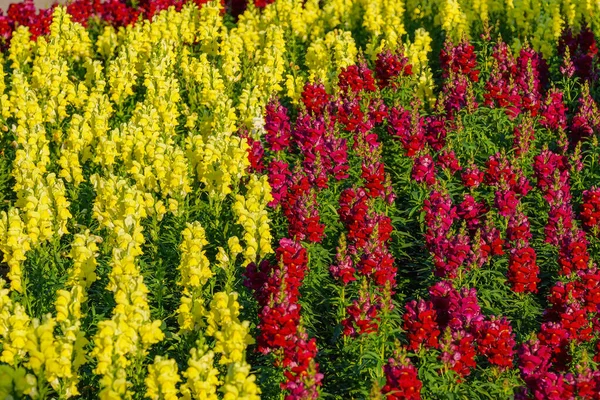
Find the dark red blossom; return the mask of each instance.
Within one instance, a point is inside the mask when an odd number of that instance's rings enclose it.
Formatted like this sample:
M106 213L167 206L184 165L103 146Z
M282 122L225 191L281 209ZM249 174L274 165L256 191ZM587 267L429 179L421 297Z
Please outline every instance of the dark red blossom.
M435 171L435 164L433 159L430 154L425 154L414 159L412 171L411 175L413 180L418 183L424 183L428 185L432 185L436 182Z
M305 86L301 96L303 103L310 114L314 114L318 115L323 112L330 99L330 95L327 93L323 84L313 84L307 83Z
M539 268L536 262L536 255L535 250L531 247L524 247L520 248L514 248L510 250L509 259L508 272L507 277L508 281L511 285L512 290L518 293L525 293L530 292L537 293L537 285L540 281L539 276L538 278Z
M439 343L438 338L441 333L437 321L437 314L430 301L425 301L421 299L418 302L414 300L408 303L405 307L406 312L403 316L403 328L406 332L409 343L408 350L418 350L421 345L427 348L439 348Z
M418 371L406 356L396 355L395 358L390 358L387 363L383 368L386 382L381 391L385 395L388 400L421 400L420 392L422 387L422 384L418 377Z
M585 229L594 231L596 235L600 232L600 187L595 187L584 191L583 194L582 210L580 215Z
M378 83L380 88L384 88L390 86L394 87L396 78L403 76L407 76L412 75L412 67L408 62L408 58L407 58L399 52L393 53L389 50L378 54L375 64L375 70Z
M479 353L485 356L491 364L505 369L513 366L513 362L515 342L515 336L512 331L512 327L506 318L497 319L493 315L490 320L483 321L479 326L476 332L478 349Z
M346 94L350 92L357 94L363 91L374 92L377 90L372 72L365 63L359 63L358 65L354 64L342 69L339 75L338 85L342 92Z

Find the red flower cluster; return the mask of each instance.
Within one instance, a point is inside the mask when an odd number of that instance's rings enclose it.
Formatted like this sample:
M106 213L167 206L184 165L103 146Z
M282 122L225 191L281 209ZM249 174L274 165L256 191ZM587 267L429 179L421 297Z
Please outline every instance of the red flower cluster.
M482 322L476 333L478 348L479 353L487 357L488 361L492 364L504 369L512 367L514 360L514 348L516 344L512 328L508 320L505 318L498 319L493 316L488 320Z
M569 58L568 62L573 65L573 73L578 77L585 80L595 80L599 77L595 64L598 58L598 49L594 34L589 27L583 27L576 35L569 29L565 30L559 42L559 54L566 58L566 50L569 49Z
M582 210L580 216L584 227L588 230L593 231L596 236L600 233L600 187L594 187L583 192Z
M376 77L380 88L384 88L390 86L395 87L397 78L404 76L408 76L412 75L412 67L408 62L408 58L407 58L399 52L393 53L388 50L382 53L378 54L375 64Z
M485 105L489 107L501 107L505 109L508 116L514 118L523 112L529 112L531 116L536 117L541 106L541 88L546 78L547 72L547 67L542 57L530 48L521 49L519 56L516 60L511 53L510 48L503 42L499 42L494 49L493 56L495 62L490 79L486 84L486 93L484 93Z
M477 106L474 99L472 84L479 81L479 72L473 46L465 40L456 46L453 46L450 42L446 42L445 46L441 51L440 58L444 83L442 90L442 96L438 99L438 103L442 103L448 117L452 119L457 112L466 107L474 110Z
M387 363L383 368L386 380L386 383L381 391L385 395L388 400L421 400L420 392L422 387L422 382L419 380L417 370L407 357L397 354L395 358L390 358Z
M352 65L342 69L340 73L338 85L344 94L349 94L349 92L357 94L363 91L374 92L378 89L375 85L375 80L372 72L364 62L357 65Z
M405 306L406 313L403 316L403 328L406 332L409 343L408 350L418 350L422 345L426 348L439 348L439 336L441 333L437 321L437 314L431 301L426 301L422 300L417 301L413 300Z
M264 260L260 265L250 264L246 271L246 285L253 290L260 308L258 328L260 332L257 341L259 351L265 354L275 351L280 357L279 362L285 369L286 382L282 384L282 388L288 390L287 400L304 399L318 399L318 388L323 377L318 371L318 364L314 361L317 354L316 342L314 338L309 340L306 334L300 325L300 317L299 290L307 270L307 256L306 251L300 244L286 238L280 240L279 245L276 251L277 265Z

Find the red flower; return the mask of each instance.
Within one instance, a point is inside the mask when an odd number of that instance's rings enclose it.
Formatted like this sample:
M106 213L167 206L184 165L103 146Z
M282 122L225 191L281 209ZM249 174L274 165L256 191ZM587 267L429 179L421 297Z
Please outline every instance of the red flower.
M406 332L409 343L408 350L418 350L421 345L432 348L439 348L439 343L438 338L441 332L436 321L437 314L430 301L419 300L417 303L414 299L405 306L406 311L403 317L403 328Z
M418 377L418 372L407 357L398 356L395 358L390 358L387 363L383 368L386 379L386 383L380 392L385 395L388 400L421 400L420 392L423 385Z
M515 336L512 331L512 327L506 318L497 319L493 315L490 320L485 321L476 329L477 337L478 351L487 358L490 363L505 369L513 366L513 362L515 341Z
M529 247L524 247L520 248L515 248L511 249L509 258L508 275L507 274L508 282L511 284L512 290L518 293L529 292L537 293L537 285L541 280L538 278L539 268L536 263L536 254L533 248Z

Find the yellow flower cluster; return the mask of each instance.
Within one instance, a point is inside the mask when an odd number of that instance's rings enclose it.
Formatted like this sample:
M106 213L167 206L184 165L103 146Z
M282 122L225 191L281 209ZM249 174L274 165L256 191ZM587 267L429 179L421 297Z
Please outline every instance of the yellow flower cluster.
M416 88L416 95L423 101L433 105L435 98L433 92L434 85L432 72L428 62L428 54L432 51L431 44L432 40L428 32L424 28L420 28L415 31L415 38L413 42L407 45L406 52L410 63L417 78L415 82Z
M257 261L258 258L263 258L267 255L273 253L271 245L272 237L270 230L268 214L266 209L268 204L272 199L270 187L266 176L259 178L252 174L249 181L246 185L247 190L245 195L237 194L236 199L233 209L238 218L238 222L244 229L244 234L243 236L245 247L243 251L244 259L244 265Z
M306 63L309 73L309 78L312 82L316 80L325 84L326 88L330 91L336 81L338 76L342 69L356 62L357 48L351 32L335 30L326 34L324 38L320 38L313 41L307 49L306 58Z
M22 359L26 356L27 335L30 328L31 321L24 308L20 303L12 301L9 295L11 291L5 287L5 281L0 278L0 335L2 347L2 351L0 355L0 361L14 367Z
M209 243L206 239L205 232L199 222L193 222L186 227L182 233L183 240L179 248L181 253L181 260L178 269L180 272L180 278L177 284L183 287L182 293L181 304L177 311L180 330L184 332L195 331L204 326L204 300L202 296L202 291L203 287L214 274L210 267L210 262L206 256L203 248Z
M161 320L151 321L147 295L148 291L135 259L142 253L141 246L144 242L142 231L141 220L151 214L161 217L165 211L151 196L128 184L126 180L115 177L103 178L93 175L91 180L95 187L97 195L94 205L94 216L102 227L107 228L109 243L113 245L108 289L114 293L116 305L111 319L102 321L98 325L98 331L94 338L95 347L91 355L97 359L96 373L102 375L100 382L101 388L99 395L101 399L111 399L121 395L127 397L131 394L129 389L130 383L127 379L127 372L133 358L143 358L146 354L149 346L162 340L164 335L160 328Z
M214 337L216 341L214 349L210 351L202 336L197 343L197 347L192 349L187 370L182 374L186 379L180 388L184 399L198 398L203 399L218 399L217 391L222 391L224 399L231 399L256 400L260 399L260 391L255 381L256 377L250 373L250 366L245 359L246 347L254 342L249 333L249 321L239 321L239 312L240 306L237 300L238 293L219 292L214 294L209 310L206 314L207 327L205 335ZM221 355L219 363L227 366L227 373L223 381L220 382L218 369L214 365L216 353Z
M552 56L556 50L556 46L563 28L567 25L575 30L580 29L586 22L596 33L600 27L599 6L598 2L565 0L558 1L553 0L425 0L407 0L406 8L408 16L413 20L428 26L432 23L444 30L447 36L455 42L459 41L463 36L472 37L480 33L487 27L497 24L501 24L511 30L513 35L513 48L518 51L526 41L532 44L535 50L541 51L546 57Z
M153 364L148 366L148 374L145 381L147 389L145 397L155 400L174 400L178 399L178 390L176 386L180 379L178 372L178 368L175 360L171 359L165 359L160 356L156 356Z
M79 394L77 387L79 381L78 368L86 362L84 347L89 343L81 329L82 305L86 304L88 298L87 291L96 279L97 253L98 249L97 244L102 238L92 235L88 230L81 234L74 235L70 256L73 261L73 265L69 272L67 284L68 290L58 290L55 303L56 311L56 320L62 333L57 339L58 352L61 356L61 371L57 376L61 381L57 379L49 380L54 389L66 398Z
M401 41L402 36L406 34L404 26L404 3L400 0L362 0L361 2L364 9L364 13L363 26L372 37L371 41L373 45L380 40L380 48L389 48L393 49L397 48Z
M188 368L182 374L186 381L180 387L182 399L186 400L197 399L218 400L217 391L220 383L218 370L214 365L214 352L201 340L199 340L196 347L191 349L188 361Z

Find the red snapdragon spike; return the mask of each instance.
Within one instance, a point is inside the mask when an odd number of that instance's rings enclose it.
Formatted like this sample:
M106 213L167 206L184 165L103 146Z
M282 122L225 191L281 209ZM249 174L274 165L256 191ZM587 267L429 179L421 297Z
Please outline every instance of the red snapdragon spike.
M553 367L559 370L564 371L571 359L568 350L570 339L569 331L559 324L552 322L548 322L543 324L542 325L540 331L537 336L541 344L548 347L552 352L551 360Z
M386 104L384 103L382 99L378 98L372 98L369 104L369 112L368 114L370 122L374 125L379 125L383 123L388 120L389 116L388 108Z
M579 302L573 302L567 306L566 309L560 316L560 325L567 331L571 341L580 342L586 342L592 339L592 327L587 317L587 311Z
M288 148L290 144L291 132L290 120L287 114L287 109L279 104L278 100L273 100L266 106L265 115L265 138L268 148L273 151L276 152L284 150Z
M491 364L499 367L503 370L513 366L515 350L515 336L513 333L512 328L509 322L506 318L497 319L493 315L490 320L483 321L476 331L477 344L479 353L485 356Z
M381 391L388 400L421 400L421 394L422 384L418 377L418 371L406 356L397 355L395 358L390 358L387 363L383 368L386 382Z
M392 53L389 50L378 54L375 64L375 71L378 84L380 88L392 87L396 87L396 80L403 76L408 76L412 75L412 67L408 62L408 58L404 57L400 52Z
M535 137L535 132L533 123L529 121L515 126L513 131L514 137L513 146L515 150L515 154L518 156L522 156L528 153L530 149L532 143Z
M377 295L366 293L365 294L363 288L358 299L353 301L351 305L346 308L346 312L349 316L342 321L344 335L349 336L356 337L360 335L373 333L378 330L380 321L379 312L381 306L381 302Z
M600 132L600 114L597 105L591 95L587 86L585 86L580 98L579 99L579 106L577 112L572 118L569 131L571 142L576 143L584 138L588 138Z
M407 153L407 156L413 157L424 149L426 141L425 138L425 134L424 121L422 117L403 108L396 108L394 107L390 109L390 115L388 121L388 132L393 136L399 139Z
M521 111L521 106L522 100L517 86L512 78L516 75L517 64L508 47L504 42L500 42L495 47L492 55L495 61L491 76L486 85L486 91L484 94L484 104L489 107L493 108L498 107L505 108L508 116L514 119Z
M348 249L344 235L340 240L340 244L337 249L336 262L330 266L330 271L333 277L338 280L342 281L343 284L346 285L351 282L356 280L356 275L355 277L356 270L351 256L348 251Z
M552 349L542 343L538 340L534 340L525 343L519 348L518 352L519 368L523 377L526 379L540 375L546 372L550 369L551 365Z
M476 165L472 164L470 167L466 168L461 177L464 186L468 188L476 188L480 186L484 179L484 173L479 170Z
M518 293L529 293L527 292L537 293L537 285L540 281L538 276L539 272L539 268L536 262L536 255L535 250L531 247L521 247L519 248L513 248L510 250L508 272L507 277L508 281L511 285L512 290Z
M375 163L363 164L361 169L362 169L361 177L364 181L364 186L370 198L374 198L378 197L385 198L386 194L386 186L385 188L386 179L384 167L384 163L378 162L380 163Z
M422 345L426 348L439 348L439 337L441 333L437 321L437 314L431 302L422 300L417 301L413 300L405 306L406 311L403 317L403 328L406 332L409 343L408 350L418 350Z
M522 102L522 106L524 110L529 111L530 115L534 117L538 114L541 105L542 91L542 87L546 84L548 73L548 68L546 62L541 55L528 46L521 49L519 56L516 61L517 63L517 73L515 77L515 81L520 90Z
M460 267L465 264L471 254L471 247L470 238L464 234L458 234L451 239L444 243L444 247L433 247L434 253L434 264L436 268L435 273L436 276L447 278L455 278Z
M435 164L433 159L430 154L426 154L415 158L414 161L411 176L413 180L418 183L424 183L430 186L435 184L436 180L435 171Z
M270 207L275 207L285 200L287 198L289 185L292 174L287 163L276 159L271 161L268 167L268 180L271 187L271 192L273 199L269 204Z
M454 151L443 150L437 157L437 165L442 169L447 171L451 174L454 174L462 170L462 168L459 163Z
M441 361L447 366L458 374L460 379L461 378L469 375L471 371L476 365L475 358L476 354L475 345L475 340L473 335L463 330L456 330L449 334L445 335L441 342L441 348L442 352L440 356Z
M472 231L473 231L480 227L482 223L483 215L489 211L487 207L484 202L477 202L473 196L469 194L466 194L462 203L459 204L457 208L457 214L462 220L466 221L467 228Z
M553 365L551 359L554 357L552 348L540 342L540 340L535 340L524 343L519 350L519 367L523 378L527 386L522 394L520 398L548 399L571 399L575 388L573 376L570 374L562 375L552 371Z
M452 200L448 194L433 190L424 202L423 209L425 213L425 223L427 228L426 235L426 241L429 246L433 246L446 236L450 230L454 220L458 218L457 208L453 206Z
M488 218L484 227L482 231L482 236L487 246L489 246L491 254L497 256L504 254L503 248L504 242L500 236L500 231L495 227L492 219Z
M486 183L492 186L506 188L515 188L518 178L517 174L506 156L497 152L494 156L493 154L486 163L486 170L485 179Z
M585 371L577 375L575 379L576 393L578 398L588 400L596 400L600 399L600 371L593 371L588 368Z
M560 271L561 275L569 275L574 272L583 271L588 269L588 265L590 258L587 248L587 240L583 231L579 231L573 234L564 235L560 241L559 258Z
M468 41L464 40L457 45L453 45L450 41L446 41L444 46L441 51L440 56L440 62L442 70L442 77L445 79L449 77L453 74L463 75L473 82L477 82L479 78L479 71L477 68L475 49Z
M509 190L499 190L495 192L494 204L497 209L499 214L504 217L509 217L515 214L519 201L516 194L513 190L507 189Z
M537 186L544 194L548 192L552 186L555 179L555 172L568 172L568 164L566 161L565 157L552 152L546 148L538 155L534 157L534 170L537 181Z
M484 319L478 304L475 289L464 289L460 292L455 289L450 281L441 281L429 288L430 298L438 317L437 321L441 329L449 327L454 330L467 329L477 326Z
M598 57L598 50L596 41L593 33L589 27L584 27L575 36L571 29L565 29L560 39L558 48L560 56L565 57L567 47L569 50L570 57L568 61L572 66L569 76L575 75L584 80L593 80L597 79L597 72L593 66Z
M249 154L247 156L250 163L249 170L252 172L256 172L261 173L265 168L263 159L264 157L264 149L261 141L253 139L248 133L243 133L239 136L246 139L249 146L247 153Z
M441 95L437 101L442 103L445 111L450 119L454 119L457 113L464 108L475 109L478 105L474 100L474 96L472 92L471 82L467 76L454 74L450 79L446 80L442 90Z
M359 63L343 68L338 77L338 85L342 92L342 93L347 94L352 93L357 94L363 91L370 92L374 92L377 90L372 72L365 63Z
M578 288L582 293L582 302L588 313L592 314L598 312L600 304L600 271L597 267L578 271L580 281L578 281Z
M252 263L247 267L245 285L254 291L260 310L258 328L260 332L257 339L257 350L265 354L275 351L283 357L278 360L278 365L283 367L286 381L280 386L288 392L286 399L318 399L318 389L324 376L318 372L318 365L315 361L317 347L314 339L309 339L300 325L299 289L306 273L308 259L306 250L298 243L286 238L282 238L275 253L278 263L274 265L268 262L262 262L259 267Z
M555 130L566 129L567 125L567 119L566 115L567 109L563 101L563 93L557 89L551 89L548 93L542 108L541 115L540 124L548 129Z
M525 214L521 212L518 212L513 215L509 219L506 233L507 247L523 247L529 244L532 237L529 220Z
M580 215L584 228L589 231L593 231L596 236L600 231L600 187L595 187L584 191L583 194L582 209Z
M323 84L313 84L307 83L305 86L301 96L303 103L307 110L310 114L319 115L323 113L330 100L331 96L327 93Z
M446 138L448 130L448 125L452 125L451 121L449 121L443 116L430 116L426 117L424 122L425 128L425 138L430 147L435 151L440 151L445 146L446 142ZM413 121L417 119L414 116Z
M323 241L325 225L321 223L316 200L316 191L312 187L307 176L297 172L292 178L287 190L285 201L281 203L284 215L286 216L288 223L288 235L301 241L306 240L315 243Z

